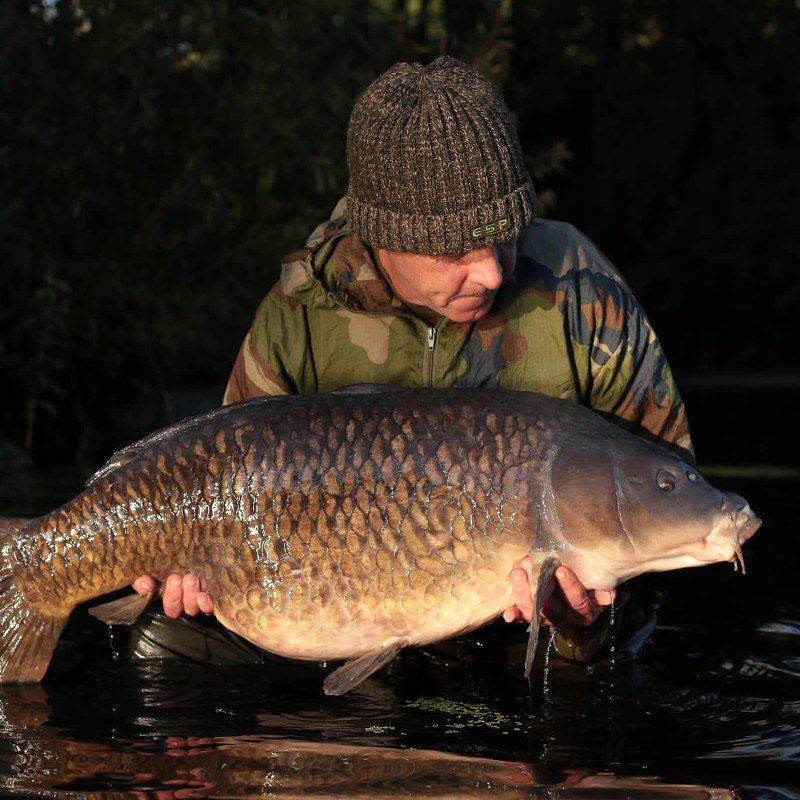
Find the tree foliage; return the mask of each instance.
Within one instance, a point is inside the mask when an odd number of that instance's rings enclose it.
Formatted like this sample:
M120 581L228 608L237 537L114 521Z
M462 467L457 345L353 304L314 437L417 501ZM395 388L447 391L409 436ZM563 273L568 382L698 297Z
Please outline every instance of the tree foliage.
M796 210L798 58L798 8L787 0L730 0L688 5L661 0L537 0L300 0L281 4L266 0L159 0L42 0L0 6L3 144L0 153L0 376L4 389L0 436L35 453L85 456L131 437L119 424L124 411L155 397L151 415L139 419L141 433L176 416L175 387L222 384L257 303L275 279L280 256L296 248L346 189L345 131L354 99L372 79L397 60L427 61L444 51L470 62L498 83L512 109L545 212L584 228L619 265L653 316L672 360L682 369L741 368L758 355L768 367L784 365L795 356L779 328L798 299L797 282L788 279L798 247L792 215Z

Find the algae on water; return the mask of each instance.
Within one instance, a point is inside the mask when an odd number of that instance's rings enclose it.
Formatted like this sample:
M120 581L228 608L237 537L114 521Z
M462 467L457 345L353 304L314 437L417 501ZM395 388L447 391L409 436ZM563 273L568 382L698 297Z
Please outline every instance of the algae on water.
M513 719L481 703L470 703L448 700L441 698L422 698L405 703L406 707L428 712L438 712L446 715L452 719L444 726L447 731L458 731L467 728L490 728L496 730L512 728L519 730L522 722Z

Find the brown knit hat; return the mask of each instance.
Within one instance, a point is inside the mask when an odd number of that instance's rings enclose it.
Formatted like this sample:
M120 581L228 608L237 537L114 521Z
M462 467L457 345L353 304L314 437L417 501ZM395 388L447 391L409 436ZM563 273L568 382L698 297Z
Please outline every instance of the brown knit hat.
M347 138L347 156L349 172L348 213L351 230L368 244L394 251L432 255L463 253L476 248L502 243L515 237L535 218L535 196L531 178L525 166L518 137L501 94L487 79L457 59L444 55L425 66L418 63L398 63L374 80L357 100L350 117Z

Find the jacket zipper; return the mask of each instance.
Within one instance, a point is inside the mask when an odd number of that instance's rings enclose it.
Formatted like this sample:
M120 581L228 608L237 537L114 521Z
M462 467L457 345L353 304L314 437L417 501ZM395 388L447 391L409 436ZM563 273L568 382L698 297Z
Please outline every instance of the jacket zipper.
M427 381L426 386L433 387L433 374L434 370L433 366L434 362L434 354L436 343L436 328L430 325L427 330L427 347L428 367L426 381Z
M430 387L434 387L434 357L437 341L439 328L446 319L442 318L433 326L428 326L426 338L427 345L426 354L427 363L426 364L425 374L426 386Z
M426 326L426 338L425 363L423 367L423 373L426 386L430 387L434 386L434 355L440 326L447 320L443 317L433 326ZM328 292L328 297L335 305L352 312L374 317L380 317L391 316L385 312L371 312L351 309L336 292ZM397 309L392 315L399 316L414 320L419 320L418 316Z

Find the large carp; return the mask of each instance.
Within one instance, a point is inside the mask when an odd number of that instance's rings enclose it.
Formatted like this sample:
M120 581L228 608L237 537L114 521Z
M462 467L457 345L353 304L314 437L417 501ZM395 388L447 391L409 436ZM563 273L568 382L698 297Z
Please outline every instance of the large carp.
M318 660L349 659L324 682L327 693L342 694L392 659L404 647L428 644L484 625L514 603L509 571L528 553L534 560L534 614L525 669L530 670L538 629L538 614L547 582L559 563L570 567L588 588L608 590L640 573L742 559L741 546L761 524L742 497L717 491L690 464L573 403L533 393L477 389L400 389L357 385L328 395L252 399L183 421L115 454L77 497L43 518L5 523L0 556L0 680L28 682L42 678L61 630L75 605L125 586L142 573L164 580L171 572L195 572L212 598L219 622L262 648L288 657ZM96 613L108 621L130 621L144 606L136 594Z

